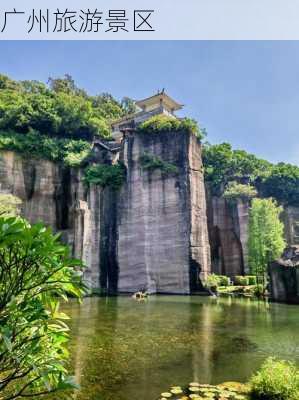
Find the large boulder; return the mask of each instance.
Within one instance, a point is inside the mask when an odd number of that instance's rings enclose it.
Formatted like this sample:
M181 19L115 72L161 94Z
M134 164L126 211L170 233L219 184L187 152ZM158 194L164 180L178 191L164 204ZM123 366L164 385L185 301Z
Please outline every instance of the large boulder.
M286 249L283 254L281 258L269 264L270 285L271 299L275 301L295 304L299 304L299 246L291 246Z

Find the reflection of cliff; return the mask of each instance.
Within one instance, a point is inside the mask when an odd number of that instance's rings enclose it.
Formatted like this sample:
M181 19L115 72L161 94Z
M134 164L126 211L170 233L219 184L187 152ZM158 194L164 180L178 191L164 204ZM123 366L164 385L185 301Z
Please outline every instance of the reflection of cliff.
M109 392L115 383L116 387L120 383L118 375L121 371L117 357L118 355L114 348L114 344L118 309L118 301L117 297L107 298L98 298L92 297L84 299L81 305L76 302L72 302L65 306L68 314L71 318L71 341L70 345L72 358L73 371L76 383L80 385L80 390L74 394L76 400L96 399L100 395L102 400L110 400L114 396ZM122 368L126 367L122 364Z
M214 340L215 340L213 329L215 322L215 317L217 317L216 313L211 312L211 304L207 304L202 306L200 318L197 312L193 312L196 310L190 307L190 312L189 314L190 322L193 326L197 326L195 331L198 331L200 336L198 345L192 345L192 376L194 382L208 383L212 382L213 378L212 373L213 375L212 361Z

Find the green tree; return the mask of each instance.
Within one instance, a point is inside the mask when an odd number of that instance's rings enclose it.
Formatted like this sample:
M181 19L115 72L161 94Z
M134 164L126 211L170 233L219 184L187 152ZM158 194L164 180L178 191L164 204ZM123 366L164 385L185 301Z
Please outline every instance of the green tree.
M68 328L64 321L68 317L59 311L60 299L67 300L68 295L81 297L84 289L81 277L81 261L70 259L68 248L60 244L58 235L53 235L50 229L46 229L42 224L31 225L19 217L0 217L0 396L1 400L11 400L21 397L32 397L74 387L73 380L67 375L66 364L68 353L66 347L68 339Z
M109 94L105 93L97 96L90 96L82 89L77 87L72 77L68 74L61 78L49 78L48 85L37 81L24 81L16 82L4 75L0 75L0 130L9 131L25 134L33 130L47 136L91 140L96 135L106 138L111 136L110 127L110 122L128 112L127 107L133 106L128 103L123 106Z
M255 184L256 180L268 176L271 172L272 164L253 155L242 150L233 150L229 143L223 143L216 145L205 144L203 152L203 161L205 172L205 179L209 184L214 194L221 194L225 186L231 181L245 181L250 184Z
M137 108L134 101L130 98L128 97L124 97L121 102L122 107L124 110L125 114L132 114L136 112L137 110Z
M249 263L252 274L254 274L258 277L262 277L264 284L268 263L281 256L285 246L284 233L284 227L279 217L282 211L282 207L278 206L275 200L271 199L253 199L249 214L249 237L248 241Z
M269 196L276 198L279 201L290 205L299 206L299 167L291 164L279 163L272 170L271 174L263 179L261 186L261 190L263 195L268 197Z
M48 82L50 88L53 92L57 93L61 92L69 94L77 95L86 96L86 92L83 90L77 87L74 80L71 75L65 73L64 77L60 78L55 78L49 77Z

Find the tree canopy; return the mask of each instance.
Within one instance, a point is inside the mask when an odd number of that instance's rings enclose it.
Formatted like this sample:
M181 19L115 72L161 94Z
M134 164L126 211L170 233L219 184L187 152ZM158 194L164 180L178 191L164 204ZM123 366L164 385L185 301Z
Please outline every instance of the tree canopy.
M254 155L242 150L233 150L229 143L224 143L220 144L214 145L205 144L203 152L203 160L205 171L205 177L214 195L221 195L227 190L229 185L233 182L254 186L260 195L264 197L273 197L281 203L290 205L299 206L299 167L294 165L284 163L280 163L276 165L262 159L258 158Z
M110 94L104 93L93 96L87 94L84 90L77 87L73 79L68 75L57 79L49 78L48 84L36 81L15 81L4 75L0 75L0 130L9 131L25 134L33 130L49 136L54 136L62 138L85 139L89 140L95 135L110 137L110 121L126 114L133 106L128 98L124 99L123 105L113 98Z
M273 166L270 174L261 181L260 187L262 195L268 197L272 197L276 198L279 202L284 203L291 205L298 206L299 204L299 167L290 164L280 163Z

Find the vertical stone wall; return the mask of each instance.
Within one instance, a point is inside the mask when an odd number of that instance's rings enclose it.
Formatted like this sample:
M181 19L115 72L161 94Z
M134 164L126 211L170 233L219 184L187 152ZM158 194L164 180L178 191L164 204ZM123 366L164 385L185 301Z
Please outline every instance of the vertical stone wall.
M299 245L299 207L295 207L290 206L286 207L285 207L282 218L284 222L285 228L286 239L289 245Z
M247 237L248 239L248 212L249 210L248 203L241 200L231 203L222 197L208 195L208 223L211 248L212 266L212 272L230 276L241 275L248 272ZM207 188L208 194L209 189Z
M291 267L283 266L276 264L272 264L269 268L270 283L271 293L271 299L274 301L295 304L299 304L299 267Z
M190 194L190 212L191 216L190 225L190 253L191 285L191 289L195 290L199 287L201 283L198 279L198 270L200 270L200 277L201 281L206 279L211 270L211 255L208 231L207 214L207 206L205 186L204 181L202 160L201 153L201 147L194 135L190 135L189 138L188 160L189 166L189 176L187 181L189 186Z
M127 137L124 145L123 160L127 168L127 181L122 190L119 202L118 221L118 256L119 272L118 291L123 292L130 292L145 288L151 292L166 293L189 293L191 288L195 288L197 277L200 271L204 275L208 273L210 267L209 260L209 248L205 208L205 195L200 157L200 144L188 134L182 132L176 133L171 132L163 134L137 134ZM177 166L178 174L163 174L160 169L150 170L144 170L139 159L146 153ZM195 161L196 151L199 162Z
M62 221L58 221L59 213L56 205L58 201L56 197L61 186L61 179L62 171L59 166L47 161L31 160L27 160L22 158L14 152L6 151L8 152L1 152L0 159L0 191L6 193L11 193L18 197L23 201L22 208L22 213L26 218L32 222L42 221L46 224L54 228Z
M187 293L198 290L203 279L209 274L211 262L213 272L233 276L249 272L247 256L248 204L240 200L231 205L224 198L211 196L207 187L207 201L204 186L200 145L194 136L182 132L170 134L133 135L126 137L120 157L127 167L127 179L120 192L115 192L108 187L104 189L98 186L87 187L83 184L81 171L69 169L45 160L23 158L14 152L4 151L0 153L0 192L15 194L22 200L22 215L33 223L40 221L60 232L64 241L70 245L73 255L82 259L86 265L85 278L90 287L111 293L130 292L145 288L152 292L169 293ZM299 244L299 207L285 207L283 216L287 241L290 245ZM139 159L145 152L177 167L177 173L163 174L160 169L144 170Z

